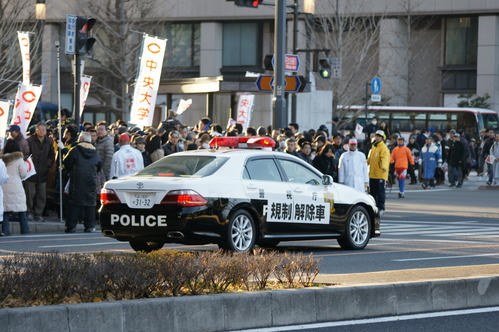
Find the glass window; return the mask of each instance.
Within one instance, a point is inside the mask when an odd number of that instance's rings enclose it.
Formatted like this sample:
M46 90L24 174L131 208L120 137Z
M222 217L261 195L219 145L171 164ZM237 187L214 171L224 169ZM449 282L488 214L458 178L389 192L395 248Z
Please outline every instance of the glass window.
M455 17L453 18L447 18L445 28L445 65L477 65L478 34L478 17Z
M300 164L292 161L279 159L279 164L283 167L286 174L289 182L294 183L308 184L315 185L319 185L322 183L322 179L319 175Z
M199 66L200 62L200 24L198 23L190 24L192 23L176 23L172 24L168 24L165 28L165 33L168 40L167 45L167 50L164 65L166 67L186 67Z
M261 48L260 36L261 36L259 23L225 23L223 27L223 66L261 66L261 57L259 56Z
M276 165L273 159L258 159L256 160L252 160L248 161L246 165L246 169L248 173L250 179L254 180L267 181L282 181L282 180Z
M147 176L170 177L203 177L212 175L216 171L228 160L228 158L207 156L183 156L171 155L143 169L134 176Z

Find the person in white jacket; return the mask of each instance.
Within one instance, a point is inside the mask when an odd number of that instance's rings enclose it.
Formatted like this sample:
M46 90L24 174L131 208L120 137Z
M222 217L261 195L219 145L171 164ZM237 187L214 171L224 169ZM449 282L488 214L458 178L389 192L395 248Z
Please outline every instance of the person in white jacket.
M114 154L112 158L111 169L111 178L120 178L133 175L144 168L143 159L142 155L140 151L130 146L130 137L126 134L122 134L119 138L120 149Z
M365 191L369 182L368 169L365 154L357 150L358 144L356 138L349 139L349 151L342 154L339 161L338 179L340 184L344 184L362 191Z
M3 221L3 215L4 211L3 202L3 190L1 185L2 185L8 182L9 178L6 166L2 159L0 159L0 202L3 204L0 204L0 221ZM0 233L0 236L4 236L4 233Z

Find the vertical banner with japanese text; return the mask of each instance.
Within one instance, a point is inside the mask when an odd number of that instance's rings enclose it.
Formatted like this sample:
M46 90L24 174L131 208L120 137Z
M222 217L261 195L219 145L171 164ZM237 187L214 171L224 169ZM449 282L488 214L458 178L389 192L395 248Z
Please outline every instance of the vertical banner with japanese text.
M85 106L89 91L91 82L92 76L84 75L82 75L80 79L81 84L80 93L80 101L81 105L80 110L80 119L82 119L82 114Z
M237 123L242 124L244 130L245 129L250 125L254 99L254 95L240 95L238 104L237 113Z
M6 136L7 125L9 113L10 105L10 103L6 101L0 101L0 150L3 150L4 145Z
M154 114L156 99L160 81L167 40L152 36L144 35L140 61L130 115L130 123L134 124L140 127L147 126L151 126Z
M27 129L35 110L42 91L42 86L37 86L22 84L20 84L17 92L11 124L15 124L19 126L22 133L26 133Z
M22 32L18 31L18 36L22 58L23 69L22 76L22 82L25 84L30 84L30 42L29 33L27 32Z

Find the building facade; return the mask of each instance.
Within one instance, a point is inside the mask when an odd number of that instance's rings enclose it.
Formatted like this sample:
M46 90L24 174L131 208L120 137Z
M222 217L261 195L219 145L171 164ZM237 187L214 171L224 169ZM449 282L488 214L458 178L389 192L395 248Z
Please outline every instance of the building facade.
M364 104L366 84L375 76L381 79L383 101L393 106L455 106L461 93L477 96L489 95L490 108L499 112L499 1L431 0L398 0L378 1L356 0L296 0L299 7L298 24L294 28L291 6L288 15L287 50L292 54L294 33L301 64L298 74L308 78L307 90L297 94L294 110L291 106L292 97L288 98L288 120L300 123L303 129L317 128L335 116L332 105ZM94 29L102 40L95 45L94 60L86 60L84 73L92 75L95 82L92 86L83 119L95 122L105 119L112 120L123 116L121 111L130 104L129 97L133 88L133 72L138 61L136 49L112 60L110 45L122 45L119 28L114 36L103 31L111 25L99 21L101 17L108 17L116 27L125 28L125 42L136 46L140 35L137 30L169 39L157 104L162 113L157 119L164 117L168 108L176 109L177 100L193 98L193 104L181 117L182 122L193 125L203 116L209 115L214 122L225 125L228 119L236 116L238 93L251 93L256 95L251 126L272 125L272 94L257 92L250 79L241 79L247 72L272 74L265 70L262 61L266 54L272 54L274 41L274 7L261 5L257 9L236 7L233 2L224 0L142 1L147 10L130 4L138 1L124 1L126 16L118 17L101 12L96 6L91 10L81 1L46 0L46 17L44 21L41 76L45 87L41 100L57 104L57 56L54 42L59 40L64 51L65 22L67 14L91 16L98 20ZM342 78L323 79L312 71L313 58L308 50L330 48L329 57L342 57ZM72 108L73 95L71 57L61 54L62 106ZM362 41L365 47L347 48L354 41ZM98 4L113 3L117 0L86 1ZM341 35L334 26L342 21ZM121 81L112 77L117 73L123 77ZM356 27L353 22L363 21L364 25ZM113 117L107 116L101 112L112 112Z

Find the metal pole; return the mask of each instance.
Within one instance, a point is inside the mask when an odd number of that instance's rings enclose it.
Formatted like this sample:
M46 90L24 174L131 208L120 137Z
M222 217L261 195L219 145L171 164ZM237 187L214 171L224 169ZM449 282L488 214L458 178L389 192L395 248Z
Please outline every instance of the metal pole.
M61 106L61 97L60 74L60 45L59 41L56 41L55 44L57 52L57 69L58 101L58 115L59 119L58 124L58 128L59 142L63 141L62 140L62 135L61 131L62 129L60 115L61 109L60 104ZM58 155L59 163L59 192L60 214L60 218L61 224L63 221L63 210L62 197L63 193L62 176L62 151L59 151Z
M368 119L368 88L370 84L371 83L366 83L366 87L365 92L366 92L365 101L365 123L364 127L367 126L368 122L367 123ZM366 130L366 147L368 147L369 142L370 138L368 133Z
M293 54L297 55L298 39L298 0L294 0L293 24ZM296 93L292 93L291 108L291 116L292 122L297 122L297 97ZM297 75L297 73L293 73L293 75Z
M273 128L281 128L286 126L287 113L286 110L286 101L284 97L284 72L285 50L286 12L286 0L277 0L275 8L275 18L274 51L275 56L274 77L274 85L272 105L273 107Z
M74 57L75 61L74 86L74 117L75 123L79 131L80 121L80 95L81 73L81 57L77 54L76 53Z

